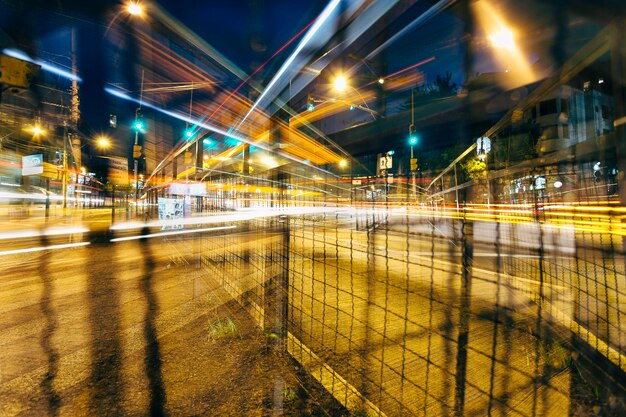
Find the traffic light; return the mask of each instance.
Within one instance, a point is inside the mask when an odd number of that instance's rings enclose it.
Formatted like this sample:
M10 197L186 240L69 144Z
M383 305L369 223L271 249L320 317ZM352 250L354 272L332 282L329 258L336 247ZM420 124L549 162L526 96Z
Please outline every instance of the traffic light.
M308 95L307 104L307 110L309 111L313 111L315 108L315 103L314 99L312 95Z
M194 135L193 129L191 128L190 128L185 131L185 136L187 139L191 139Z
M409 136L408 141L409 145L413 146L418 144L419 139L417 135L414 133L413 133Z
M136 109L136 115L135 120L133 124L133 129L137 132L141 132L143 133L146 127L146 125L143 118L143 115L140 109Z
M410 161L410 170L412 171L416 171L418 168L418 162L417 158L411 158Z
M133 158L136 159L140 158L141 157L142 147L141 145L134 145L133 148Z
M185 163L186 165L190 165L192 162L192 153L190 151L186 151L184 154Z

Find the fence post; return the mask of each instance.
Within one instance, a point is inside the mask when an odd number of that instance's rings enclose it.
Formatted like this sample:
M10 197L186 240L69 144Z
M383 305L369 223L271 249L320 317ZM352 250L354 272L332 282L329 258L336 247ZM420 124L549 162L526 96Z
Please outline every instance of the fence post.
M472 277L474 224L464 216L462 222L462 271L460 297L459 330L457 344L457 354L455 378L455 401L454 408L456 416L464 416L465 387L467 366L467 351L469 339L470 306L471 298L471 285Z

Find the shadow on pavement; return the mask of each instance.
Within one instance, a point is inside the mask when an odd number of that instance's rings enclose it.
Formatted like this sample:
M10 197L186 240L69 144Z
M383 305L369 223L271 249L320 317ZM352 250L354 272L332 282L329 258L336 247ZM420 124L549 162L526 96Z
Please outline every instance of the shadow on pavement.
M89 405L92 415L123 415L122 396L124 384L122 376L122 359L123 355L120 336L121 330L121 318L119 300L119 291L117 279L117 267L115 259L115 253L111 246L106 232L92 232L89 237L91 245L87 246L88 277L87 286L88 314L91 330L91 370L89 380Z
M144 363L146 375L148 379L150 398L149 404L150 416L166 416L165 410L166 396L162 375L162 362L160 352L160 347L155 322L159 308L153 286L155 263L147 238L142 238L140 242L144 263L144 271L141 283L141 288L146 300L146 314L144 322L144 335L146 342L146 350ZM148 234L149 230L145 227L142 231L142 235Z
M59 409L61 402L60 397L53 384L58 371L59 354L52 344L52 340L58 326L58 322L56 314L51 303L53 289L53 285L49 270L50 258L50 251L43 251L39 259L39 275L43 284L43 289L39 303L41 311L45 321L45 326L40 339L40 344L47 358L47 369L40 385L46 400L49 416L55 416L59 414ZM48 240L46 236L42 234L40 241L42 247L48 246Z

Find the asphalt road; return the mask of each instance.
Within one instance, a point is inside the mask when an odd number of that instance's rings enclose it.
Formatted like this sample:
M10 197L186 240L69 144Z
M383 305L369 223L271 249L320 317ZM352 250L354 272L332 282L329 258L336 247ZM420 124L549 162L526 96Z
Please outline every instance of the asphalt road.
M86 243L92 244L1 256L0 305L0 416L69 415L73 416L166 415L202 415L213 416L286 414L294 415L307 410L318 415L343 415L341 406L309 378L297 370L286 355L271 348L273 344L222 287L219 279L201 266L199 254L208 236L189 236L136 240L111 244L103 230L93 233L40 237L3 242L3 249ZM102 216L93 213L93 218L86 224L93 230ZM65 225L73 224L76 219L66 218ZM24 226L32 226L37 220L30 219Z

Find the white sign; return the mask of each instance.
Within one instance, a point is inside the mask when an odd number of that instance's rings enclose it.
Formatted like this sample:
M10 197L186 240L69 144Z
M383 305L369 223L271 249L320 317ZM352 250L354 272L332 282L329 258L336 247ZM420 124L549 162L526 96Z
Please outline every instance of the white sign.
M353 179L352 181L352 185L360 185L362 184L362 180L360 179Z
M477 139L476 143L477 145L476 150L478 155L484 154L488 154L490 152L491 148L491 139L485 136Z
M22 175L25 176L30 175L41 174L44 172L43 163L43 154L38 154L34 155L28 155L22 157Z
M379 169L382 170L391 169L392 167L392 156L388 155L384 155L380 157L379 162Z
M158 215L160 220L171 220L180 219L184 217L184 199L166 198L158 198ZM181 229L184 227L181 225L172 224L174 225L166 225L162 227L162 230L168 230Z

